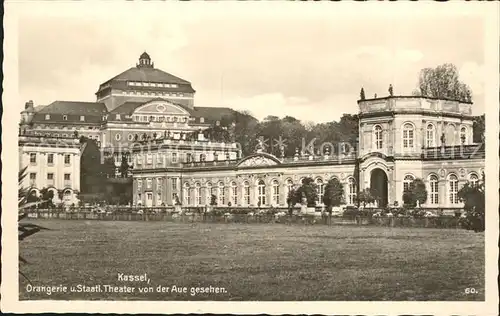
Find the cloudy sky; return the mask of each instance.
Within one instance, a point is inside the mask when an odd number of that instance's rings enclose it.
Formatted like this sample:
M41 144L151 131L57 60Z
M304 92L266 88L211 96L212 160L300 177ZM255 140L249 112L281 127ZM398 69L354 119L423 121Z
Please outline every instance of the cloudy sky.
M360 87L364 87L367 97L388 95L387 87L392 83L396 95L411 94L417 83L419 70L425 67L433 67L446 62L454 63L460 71L460 78L472 88L474 97L474 114L484 113L484 68L483 25L480 18L472 16L434 15L371 15L343 14L334 8L310 10L305 14L293 14L283 6L282 10L267 14L239 6L229 12L209 10L192 14L187 10L166 10L162 13L147 11L132 14L121 11L108 15L86 14L85 18L61 14L53 16L29 15L19 20L19 90L22 100L32 99L38 105L58 100L94 101L99 84L134 65L143 51L149 52L156 67L190 81L196 91L195 106L227 106L242 110L248 110L259 119L269 115L292 115L304 121L322 122L336 120L344 113L356 113ZM94 3L94 12L106 10Z

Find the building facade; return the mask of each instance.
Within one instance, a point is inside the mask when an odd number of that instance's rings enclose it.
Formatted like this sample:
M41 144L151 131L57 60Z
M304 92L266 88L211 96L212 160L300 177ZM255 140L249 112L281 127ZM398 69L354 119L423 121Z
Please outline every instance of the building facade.
M484 144L472 144L472 127L471 104L448 100L440 100L421 97L390 97L359 101L359 144L343 144L341 152L333 155L333 144L318 144L320 151L327 154L317 156L318 148L308 149L304 148L293 157L280 158L261 152L235 160L231 159L222 162L209 157L202 161L197 159L179 164L170 164L168 159L160 158L166 165L156 166L137 163L133 173L134 203L149 206L174 204L176 195L182 205L201 206L209 204L211 195L216 195L217 205L248 206L285 206L288 192L292 187L300 185L303 178L312 177L318 186L318 205L322 204L325 184L334 176L343 184L346 205L355 205L358 191L375 187L381 195L381 205L402 205L402 193L414 179L421 178L427 186L428 198L424 206L439 207L462 207L457 195L459 190L467 181L476 182L481 178L484 168ZM135 159L145 159L146 155L169 155L151 147L150 151L134 150Z
M147 53L143 53L136 65L99 85L95 102L69 101L57 100L48 105L35 106L32 100L27 102L22 113L19 135L25 134L48 137L84 137L95 140L103 153L103 157L115 157L116 175L120 177L119 170L122 159L121 154L127 155L132 170L134 162L130 157L128 148L145 141L162 139L181 140L194 137L203 142L203 131L212 126L220 124L221 119L233 116L237 111L223 107L197 107L194 101L195 92L190 82L154 67L154 64Z
M26 176L20 186L24 188L30 188L32 194L34 193L40 196L43 189L54 192L52 201L56 204L61 202L65 205L79 205L78 195L80 190L80 157L83 149L78 138L69 137L49 138L32 135L33 136L23 135L19 137L19 164L20 170L26 167Z

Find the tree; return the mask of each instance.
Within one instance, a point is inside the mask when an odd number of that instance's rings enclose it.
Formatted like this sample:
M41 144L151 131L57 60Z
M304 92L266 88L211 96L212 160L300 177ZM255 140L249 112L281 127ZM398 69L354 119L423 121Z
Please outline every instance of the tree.
M127 177L130 166L128 162L128 158L127 155L123 154L122 155L120 167L120 172L122 177Z
M299 202L301 201L303 196L305 196L307 200L307 206L309 207L313 207L316 205L316 201L318 196L317 189L317 185L315 184L313 179L309 177L302 179L302 185L296 190L295 197L295 201Z
M473 230L476 232L481 232L485 230L485 177L483 172L482 179L476 184L468 182L460 189L458 193L458 197L464 204L464 208L466 212L466 223L465 228L468 229Z
M111 178L115 176L115 165L114 158L112 157L106 157L104 160L103 164L101 166L101 170L100 174L102 178Z
M417 206L417 201L419 206L420 205L424 204L427 200L428 195L425 183L422 179L416 178L409 184L408 189L403 192L403 198L402 196L403 202L405 207L413 207Z
M363 86L360 91L360 100L365 100L365 92Z
M340 206L344 201L344 189L342 184L337 178L333 178L328 181L328 182L325 187L324 195L323 199L323 203L328 207L330 212L331 212L331 207Z
M456 66L450 63L446 63L433 68L425 68L420 71L418 87L421 95L426 97L450 99L465 102L472 102L472 92L469 86L459 80L459 74Z
M370 189L366 188L364 190L360 191L356 199L358 200L356 201L364 206L362 207L366 207L367 204L370 204L375 202L375 199Z
M473 142L476 143L481 143L484 141L485 123L485 116L484 114L479 116L474 117L473 126Z

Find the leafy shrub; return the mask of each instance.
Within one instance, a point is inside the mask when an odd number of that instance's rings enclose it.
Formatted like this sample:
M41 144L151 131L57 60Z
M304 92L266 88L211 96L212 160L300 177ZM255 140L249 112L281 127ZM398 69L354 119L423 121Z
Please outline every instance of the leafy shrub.
M18 238L19 242L25 240L26 238L35 234L42 230L46 230L48 229L41 226L29 223L21 223L21 219L22 220L28 216L26 210L44 202L39 200L29 202L28 200L31 195L31 188L26 189L21 187L23 179L26 177L26 171L27 167L26 167L18 172ZM19 254L19 262L25 264L29 263ZM19 268L19 272L31 285L31 282L23 272Z

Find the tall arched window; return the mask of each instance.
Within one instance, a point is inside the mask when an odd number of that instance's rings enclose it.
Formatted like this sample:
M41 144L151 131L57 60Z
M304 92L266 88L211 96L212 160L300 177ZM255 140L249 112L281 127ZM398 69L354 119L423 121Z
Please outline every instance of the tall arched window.
M316 179L317 189L317 202L318 204L322 204L323 203L324 189L324 184L322 179L321 178L317 178L319 179Z
M412 175L405 175L404 179L403 180L403 191L405 192L410 190L411 184L414 180L416 178Z
M428 124L426 130L426 147L435 147L435 128L433 124Z
M206 204L209 205L210 205L211 200L211 196L215 193L211 182L207 182L206 187Z
M205 162L206 160L206 155L202 153L202 155L201 153L199 157L200 161L201 162Z
M200 183L196 183L195 186L195 193L194 197L195 203L196 206L201 205L202 205L202 198L201 187Z
M192 162L192 153L186 153L186 162L188 163Z
M451 174L448 179L448 190L449 200L451 204L458 204L459 200L458 199L458 179L456 175L452 174Z
M479 181L479 177L475 173L471 173L469 176L469 181L472 186L476 186L477 185Z
M409 123L405 123L403 126L403 148L408 149L410 149L414 147L414 127L413 125Z
M430 204L437 205L435 204L439 204L439 197L438 178L436 175L432 175L429 177L429 181L430 193L429 198Z
M245 181L243 184L243 201L246 206L250 205L250 185L248 181Z
M238 195L237 186L236 182L231 182L230 199L232 204L235 206L238 204Z
M184 197L184 201L185 205L191 205L192 201L191 196L191 192L189 183L186 182L184 185L184 191L183 193Z
M460 131L460 138L461 144L467 144L467 129L466 127L462 127Z
M259 180L258 185L258 202L260 206L262 206L266 204L266 188L265 184L263 180Z
M374 145L375 149L382 149L383 145L383 134L382 127L379 125L375 125L374 128L373 132L374 140Z
M355 203L356 193L356 183L354 179L352 177L348 179L348 183L347 190L348 188L347 197L347 202L349 205L353 205Z
M218 183L218 195L217 193L218 197L219 205L225 205L225 191L224 184L222 181Z
M273 205L277 205L276 206L280 204L280 191L279 184L278 180L273 180L272 183L272 201Z

